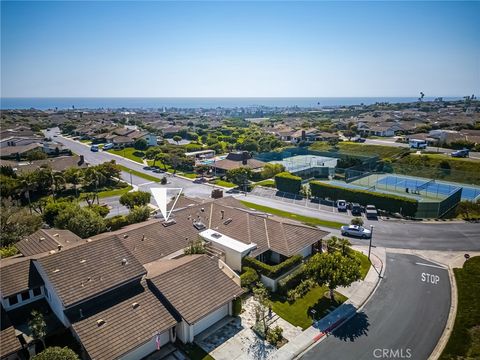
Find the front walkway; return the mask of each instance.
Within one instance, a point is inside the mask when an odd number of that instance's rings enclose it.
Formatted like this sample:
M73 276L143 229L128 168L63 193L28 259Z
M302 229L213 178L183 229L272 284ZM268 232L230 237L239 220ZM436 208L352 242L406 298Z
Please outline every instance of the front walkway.
M237 360L264 359L271 358L273 354L277 351L276 347L269 344L258 337L251 329L255 322L255 313L254 308L256 302L251 295L243 304L243 311L239 316L226 321L218 327L214 327L211 332L208 330L196 337L195 342L217 360ZM289 341L297 337L302 332L301 328L295 327L272 312L272 317L268 319L269 327L280 326L283 330L283 336Z

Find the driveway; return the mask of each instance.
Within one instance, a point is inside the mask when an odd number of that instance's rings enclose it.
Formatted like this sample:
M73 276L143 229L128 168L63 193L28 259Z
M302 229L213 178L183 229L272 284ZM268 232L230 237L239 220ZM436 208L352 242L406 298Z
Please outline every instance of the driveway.
M441 336L447 321L450 305L450 282L447 270L439 267L435 264L415 256L409 255L387 253L387 263L385 275L376 292L361 312L327 338L310 349L302 358L306 360L322 359L363 360L394 358L405 358L419 360L426 360L432 352Z

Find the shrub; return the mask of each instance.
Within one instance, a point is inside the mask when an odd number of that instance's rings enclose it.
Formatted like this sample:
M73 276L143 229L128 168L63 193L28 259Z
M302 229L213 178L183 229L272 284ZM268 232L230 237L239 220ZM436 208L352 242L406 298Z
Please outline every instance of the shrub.
M129 224L129 222L126 216L122 215L119 215L112 217L105 220L107 230L114 231L119 229Z
M95 235L104 231L105 229L105 222L103 218L95 212L87 208L80 208L78 205L73 207L65 209L64 211L60 212L55 220L55 226L62 229L67 229L79 236L79 237L84 238Z
M247 257L243 258L243 265L255 269L258 273L270 278L274 279L278 277L288 271L302 262L302 255L295 255L276 265L269 265L262 262L256 259L251 257Z
M122 195L119 200L120 204L124 205L130 209L132 209L137 206L143 206L147 205L150 201L151 195L149 192L137 191L132 191L134 192L129 192Z
M312 196L320 198L329 198L333 200L343 199L347 201L357 202L363 205L371 204L376 206L377 208L393 213L397 212L407 216L414 216L418 208L418 203L416 200L405 197L395 195L373 192L365 190L353 189L336 186L316 181L311 181L310 185Z
M288 290L292 289L298 286L302 281L308 277L305 266L302 265L302 266L297 269L287 276L282 279L278 281L277 291L284 294L287 294Z
M275 176L275 180L276 188L280 191L297 194L300 192L301 188L301 177L295 176L287 172L283 172L276 175Z
M150 214L151 212L149 207L147 206L135 206L134 208L130 210L129 214L127 215L127 219L130 224L137 223L145 221L150 218Z
M79 360L78 355L74 351L67 347L62 348L58 347L49 347L44 350L38 354L33 357L33 360Z
M160 183L163 185L166 185L167 183L167 179L164 175L161 179Z
M103 206L96 204L94 204L88 207L99 215L104 218L108 215L110 211L108 207L107 206Z
M17 248L13 245L11 245L4 247L0 248L0 258L5 258L16 255L19 252Z
M136 140L134 144L134 148L137 150L146 150L148 148L148 144L146 140L142 138L140 138Z
M241 282L241 286L244 288L251 289L256 283L259 279L259 276L257 272L253 268L249 267L245 267L243 268L244 272L240 275Z
M274 328L270 329L267 331L267 335L266 337L268 342L273 345L277 345L282 339L283 341L283 329L279 326L275 326Z
M351 224L354 225L363 226L364 222L362 218L356 217L351 220Z
M301 281L301 282L296 288L292 289L287 292L287 299L292 302L306 295L311 288L316 284L314 280L310 279L306 279Z
M235 298L232 303L232 308L233 316L237 316L241 313L242 309L242 300L239 296L238 298Z

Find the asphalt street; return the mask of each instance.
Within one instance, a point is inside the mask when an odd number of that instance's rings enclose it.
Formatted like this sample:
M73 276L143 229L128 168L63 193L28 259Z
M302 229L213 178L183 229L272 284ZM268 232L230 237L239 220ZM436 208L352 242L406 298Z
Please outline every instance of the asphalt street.
M434 349L445 327L449 312L450 302L450 285L448 273L446 269L439 268L434 264L415 256L409 255L387 253L387 262L385 275L373 297L362 310L347 323L310 349L301 359L308 360L327 359L338 360L404 359L421 360L426 360Z

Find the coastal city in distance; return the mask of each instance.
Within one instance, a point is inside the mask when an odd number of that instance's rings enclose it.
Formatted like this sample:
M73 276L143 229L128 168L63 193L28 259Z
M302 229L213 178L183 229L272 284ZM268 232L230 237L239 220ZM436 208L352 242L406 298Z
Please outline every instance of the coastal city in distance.
M321 359L360 360L381 359L448 360L480 359L480 99L480 43L479 2L137 2L1 1L0 192L0 358L7 360L260 360Z

